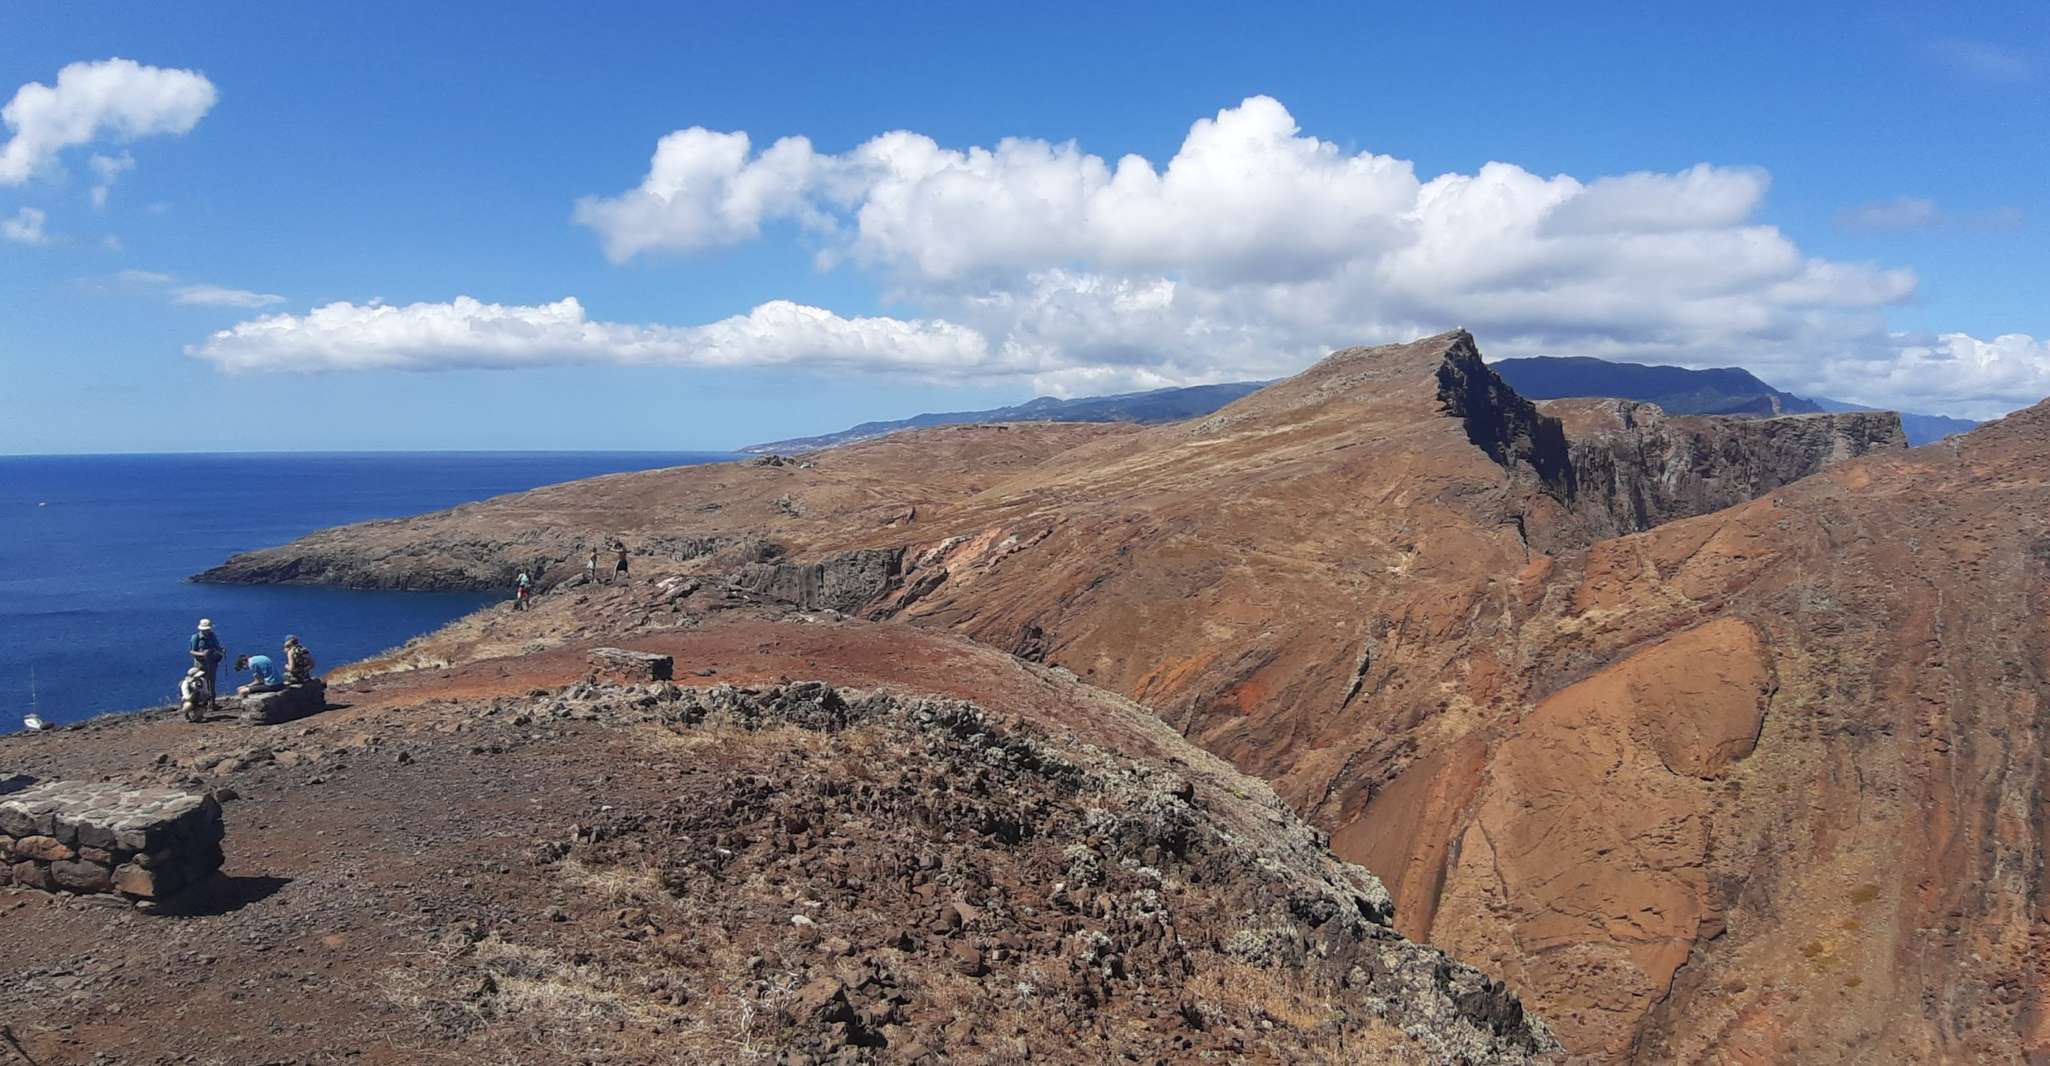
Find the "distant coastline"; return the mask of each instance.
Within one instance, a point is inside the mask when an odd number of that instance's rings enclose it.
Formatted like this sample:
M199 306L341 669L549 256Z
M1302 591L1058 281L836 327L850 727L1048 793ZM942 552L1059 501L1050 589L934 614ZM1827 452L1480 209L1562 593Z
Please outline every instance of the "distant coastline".
M545 485L607 474L744 458L727 452L352 452L61 454L0 456L0 628L11 638L0 644L0 731L16 730L31 709L55 725L167 705L173 697L191 627L199 616L215 617L231 650L273 650L288 632L305 638L325 668L378 654L499 599L499 592L399 592L300 587L234 587L193 584L187 578L248 549L283 543L314 530L355 521L405 517Z

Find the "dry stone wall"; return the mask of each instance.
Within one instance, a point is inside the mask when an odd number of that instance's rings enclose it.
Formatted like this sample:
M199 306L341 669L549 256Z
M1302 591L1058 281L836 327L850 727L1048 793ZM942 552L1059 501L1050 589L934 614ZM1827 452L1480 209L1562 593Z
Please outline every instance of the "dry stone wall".
M162 788L134 788L115 783L58 781L38 784L0 798L0 887L13 886L87 894L112 893L138 900L161 900L210 878L222 866L224 825L221 808L211 797Z

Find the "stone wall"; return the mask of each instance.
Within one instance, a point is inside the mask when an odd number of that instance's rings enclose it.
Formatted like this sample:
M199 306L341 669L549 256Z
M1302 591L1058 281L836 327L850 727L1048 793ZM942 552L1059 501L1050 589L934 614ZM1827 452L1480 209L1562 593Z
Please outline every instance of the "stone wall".
M211 797L162 788L133 788L114 783L52 781L0 797L0 885L82 893L115 893L138 900L161 900L209 879L222 866L224 827L221 808Z

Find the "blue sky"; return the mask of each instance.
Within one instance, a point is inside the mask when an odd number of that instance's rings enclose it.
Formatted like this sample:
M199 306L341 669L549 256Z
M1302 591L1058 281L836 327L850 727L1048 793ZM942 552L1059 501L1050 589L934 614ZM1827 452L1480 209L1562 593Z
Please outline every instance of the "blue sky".
M1586 354L1695 365L1744 365L1784 388L1907 408L1987 417L2050 395L2050 11L2043 4L1871 7L1724 5L1688 16L1620 3L1562 19L1516 6L1370 6L782 5L688 9L358 5L12 5L0 17L0 101L14 97L0 159L0 354L9 406L0 452L414 448L721 448L927 410L1285 373L1331 348L1468 325L1490 355Z

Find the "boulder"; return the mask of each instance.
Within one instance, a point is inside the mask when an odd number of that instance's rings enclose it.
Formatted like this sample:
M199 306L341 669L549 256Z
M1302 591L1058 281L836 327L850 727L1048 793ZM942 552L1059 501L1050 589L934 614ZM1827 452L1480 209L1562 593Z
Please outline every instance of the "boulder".
M98 863L82 861L59 861L51 864L50 869L51 878L56 885L70 891L80 893L103 893L112 887L111 869Z
M326 707L326 683L317 678L304 683L288 685L280 691L253 694L239 698L243 720L253 724L273 725L297 720L323 711Z
M669 656L603 646L590 652L590 661L600 676L626 684L636 684L654 681L665 681L673 679L673 659Z
M16 840L11 849L16 858L47 862L54 862L72 859L76 853L72 849L50 836L31 836Z

